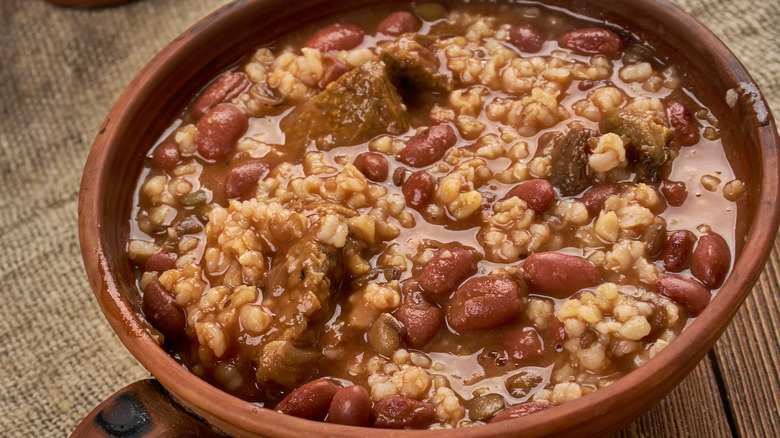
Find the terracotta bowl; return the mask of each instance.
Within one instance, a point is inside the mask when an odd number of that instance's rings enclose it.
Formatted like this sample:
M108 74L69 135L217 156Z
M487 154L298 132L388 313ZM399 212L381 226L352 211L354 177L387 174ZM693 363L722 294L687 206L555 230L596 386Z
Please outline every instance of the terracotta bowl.
M370 430L298 419L242 401L206 383L182 367L151 339L139 320L140 297L126 251L131 200L144 157L156 139L199 89L253 48L313 20L367 4L404 2L367 0L238 0L211 14L172 42L138 74L110 111L94 143L84 171L79 202L80 242L86 271L103 312L124 345L159 381L138 382L97 408L73 435L101 433L114 427L151 431L182 421L191 429L175 429L186 434L215 430L235 436L310 436L315 435L365 436ZM749 192L739 221L743 224L734 269L713 301L685 332L652 360L610 386L548 411L513 420L469 429L441 431L381 431L386 436L476 436L606 435L623 427L666 395L691 371L721 335L761 272L778 231L778 139L775 123L753 80L726 46L692 17L665 0L584 0L576 2L552 0L547 3L622 25L650 43L662 54L683 67L689 82L723 123L724 140L733 144L731 159L737 175L748 182ZM726 104L727 91L736 99Z

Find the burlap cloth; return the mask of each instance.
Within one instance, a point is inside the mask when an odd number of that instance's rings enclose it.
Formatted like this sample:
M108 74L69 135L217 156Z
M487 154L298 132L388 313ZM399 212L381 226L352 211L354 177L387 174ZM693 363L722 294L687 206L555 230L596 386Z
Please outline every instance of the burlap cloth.
M149 375L120 344L97 306L84 273L77 238L77 196L82 169L98 127L123 89L151 57L192 24L227 1L221 0L144 0L114 8L95 10L76 10L56 7L39 0L1 0L0 5L0 169L2 173L0 188L0 369L0 436L66 436L95 405L123 386ZM780 112L780 4L775 0L676 0L679 5L697 17L723 39L748 68L764 92L775 115Z

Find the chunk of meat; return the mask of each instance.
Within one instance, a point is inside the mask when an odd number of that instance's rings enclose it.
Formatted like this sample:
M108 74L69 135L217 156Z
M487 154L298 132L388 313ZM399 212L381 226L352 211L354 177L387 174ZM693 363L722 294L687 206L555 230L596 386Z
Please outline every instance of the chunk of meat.
M550 183L557 188L563 196L573 196L583 191L590 185L588 171L588 139L597 136L595 132L580 125L573 125L565 135L553 138L554 144L552 152L552 171L549 178Z
M285 118L281 125L288 146L299 148L314 143L319 150L328 150L340 146L350 146L365 142L378 135L386 133L396 135L406 132L409 127L405 105L379 62L367 62L360 67L345 74L329 84L321 93L302 105L294 112Z
M271 381L287 387L295 387L312 375L321 356L321 350L316 344L316 334L325 322L323 316L328 314L329 302L333 285L339 283L341 263L338 250L315 240L319 229L315 226L308 234L289 248L286 252L276 256L271 269L264 278L265 287L263 303L275 318L275 330L269 333L262 339L263 347L257 359L256 379L260 383Z
M440 64L433 47L434 37L412 33L406 33L394 40L381 44L381 50L380 59L386 64L389 77L403 90L408 92L421 91L442 92L451 91L453 84L452 78L439 70Z
M661 168L667 161L670 155L668 145L672 137L672 131L664 125L663 121L654 115L619 108L610 111L604 121L604 128L606 132L612 132L621 136L626 143L627 157L639 181L647 183L655 183L661 179Z
M288 340L279 340L265 344L257 365L256 377L259 382L265 382L272 381L289 388L296 386L307 379L312 374L321 356L321 352L314 345Z

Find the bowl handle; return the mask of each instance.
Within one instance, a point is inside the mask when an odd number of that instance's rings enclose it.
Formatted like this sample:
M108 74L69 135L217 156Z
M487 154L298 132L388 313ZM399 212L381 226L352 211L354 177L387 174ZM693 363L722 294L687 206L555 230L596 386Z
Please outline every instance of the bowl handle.
M216 438L225 436L213 430L200 418L189 412L175 402L158 381L153 378L136 382L122 389L100 404L85 417L72 434L70 438L126 437L141 438L186 436L191 437Z

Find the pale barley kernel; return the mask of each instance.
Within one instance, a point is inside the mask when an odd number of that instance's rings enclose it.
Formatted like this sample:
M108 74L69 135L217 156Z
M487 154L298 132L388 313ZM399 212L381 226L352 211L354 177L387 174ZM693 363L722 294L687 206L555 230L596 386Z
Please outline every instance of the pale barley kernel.
M199 239L191 236L185 236L179 241L178 247L179 253L185 253L193 250L197 247L199 243Z
M347 258L346 263L350 272L354 275L358 276L367 273L371 268L370 264L366 262L363 258L357 255L349 255L345 257Z
M146 259L158 251L159 247L153 242L144 241L140 240L131 240L128 245L128 257L132 260L144 260Z
M198 341L201 345L206 346L213 352L215 356L220 357L225 353L228 345L228 341L227 337L219 325L213 322L207 322L196 325L196 332Z
M586 328L586 324L578 319L574 318L568 318L564 323L564 327L566 332L570 337L575 338L580 337L584 332Z
M398 348L393 354L392 358L395 363L400 364L407 364L410 360L411 356L408 350L402 348Z
M448 204L454 201L458 197L462 183L462 176L458 174L452 173L443 178L440 183L437 192L439 200L444 203Z
M598 307L591 305L587 305L579 308L578 312L578 316L580 319L589 323L595 323L601 320L603 316L602 312Z
M581 305L578 300L566 300L561 306L558 311L557 315L559 319L563 321L568 318L573 318L577 317L579 309Z
M422 368L415 366L410 366L394 374L392 380L393 384L398 388L398 393L403 396L415 399L422 399L426 394L431 385L431 376Z
M478 191L473 190L468 192L459 194L455 200L448 205L448 211L457 219L464 219L479 209L482 203L482 196Z
M613 312L618 321L622 322L626 322L631 318L637 315L637 309L634 307L627 304L620 304L614 307Z
M384 286L374 283L369 283L363 294L364 299L376 309L382 311L388 310L397 307L400 303L401 298L399 292L393 287Z
M639 340L650 333L651 327L645 316L634 316L625 323L617 333L629 340Z
M580 364L585 368L592 371L599 371L603 369L606 364L606 352L603 344L595 343L590 348L580 351L577 356L580 360Z
M630 65L624 67L619 71L619 75L622 80L626 82L642 82L650 78L653 72L651 64L646 62Z
M146 286L151 283L158 280L158 276L156 273L152 272L144 272L141 277L139 281L139 287L141 291L145 290Z
M183 176L195 174L201 170L201 165L194 163L184 164L178 166L173 170L173 174L177 176Z
M620 229L616 213L612 211L607 212L605 211L601 211L595 225L594 230L599 237L607 242L616 243L620 235Z
M272 321L271 317L262 306L252 305L245 305L240 308L239 319L242 329L254 335L263 334L268 328Z
M390 396L398 395L398 389L393 383L389 382L383 382L375 385L371 387L371 397L374 402L376 402Z
M669 344L667 341L659 339L651 346L648 352L649 354L649 358L651 358L655 356L663 350Z
M411 352L410 357L412 364L422 368L429 368L431 365L431 359L424 354L417 352Z
M578 399L583 395L581 386L572 382L568 382L566 383L559 383L554 386L550 400L551 401L556 404L560 404Z
M626 151L622 140L617 134L611 133L607 133L599 138L597 144L589 158L589 164L592 169L598 172L606 172L619 166L626 158Z
M451 422L455 422L461 419L465 416L465 408L461 406L460 401L456 393L451 389L447 387L438 387L431 402L435 405L437 418L442 421Z
M152 199L161 195L165 189L167 185L167 177L163 175L159 175L149 179L143 186L142 193L151 200Z
M168 270L159 275L159 280L160 284L167 290L169 291L173 290L174 285L181 277L181 272L177 270L173 269L172 270Z
M471 116L465 115L461 115L456 118L456 125L462 137L467 140L473 140L478 138L481 133L486 129L486 125Z
M197 150L195 139L197 132L195 125L189 124L178 129L174 137L175 140L178 145L178 149L181 154L186 156L194 154Z

